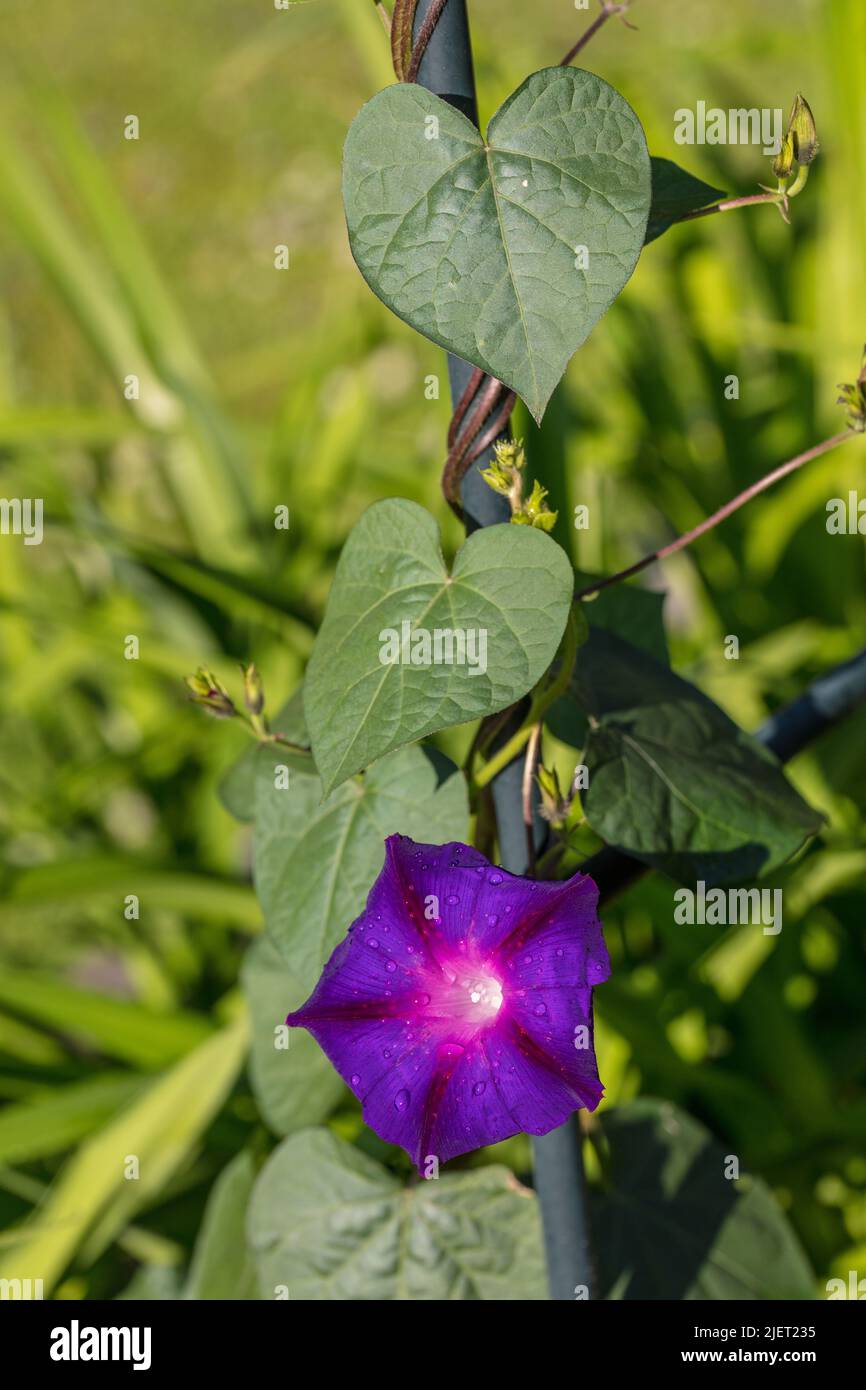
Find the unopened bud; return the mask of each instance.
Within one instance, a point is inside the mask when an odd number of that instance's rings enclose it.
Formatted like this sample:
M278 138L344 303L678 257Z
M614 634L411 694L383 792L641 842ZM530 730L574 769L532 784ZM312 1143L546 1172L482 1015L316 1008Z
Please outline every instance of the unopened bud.
M261 677L254 663L250 663L248 666L242 667L244 690L244 700L247 710L252 714L257 716L262 712L265 702L264 690Z
M802 95L798 93L795 99L788 125L788 135L792 138L795 158L802 165L809 165L816 157L820 149L814 117L808 103Z
M864 352L861 370L856 382L839 385L841 393L837 403L846 407L848 418L848 427L852 430L859 433L866 432L866 347Z
M217 679L213 673L206 668L200 667L195 675L184 677L185 683L191 692L190 700L201 705L216 717L229 718L235 716L237 712L228 692Z

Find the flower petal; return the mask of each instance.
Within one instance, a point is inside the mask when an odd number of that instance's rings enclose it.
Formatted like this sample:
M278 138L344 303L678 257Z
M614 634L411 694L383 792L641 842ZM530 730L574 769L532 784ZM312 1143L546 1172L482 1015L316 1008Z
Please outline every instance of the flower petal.
M539 1135L561 1124L579 1106L595 1108L602 1094L593 1047L592 985L608 977L610 966L596 912L598 893L591 879L579 875L564 883L536 883L495 868L477 851L459 844L431 847L395 835L386 842L386 862L361 915L332 955L310 1000L286 1022L308 1028L361 1102L365 1120L383 1139L402 1145L422 1171L430 1155L440 1162L523 1131Z

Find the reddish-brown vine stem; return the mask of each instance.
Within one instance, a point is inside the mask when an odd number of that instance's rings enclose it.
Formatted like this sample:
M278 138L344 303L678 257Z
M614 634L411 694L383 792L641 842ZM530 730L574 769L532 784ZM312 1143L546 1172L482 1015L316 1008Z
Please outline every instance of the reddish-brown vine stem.
M852 438L852 430L846 429L779 466L736 496L697 526L667 545L645 556L636 563L613 575L587 586L576 593L575 598L585 598L637 574L654 562L665 558L683 549L724 520L734 512L789 474Z
M609 0L602 0L601 12L560 62L560 66L568 66L609 19L617 15L623 15L629 8L628 0L621 3L609 3ZM634 28L631 24L627 27Z
M460 499L460 485L468 469L506 429L517 397L500 382L476 367L453 414L448 431L448 454L442 476L442 491L451 508L460 519L464 519ZM416 82L423 57L444 10L448 0L433 0L413 45L412 35L418 0L395 0L391 26L391 49L395 74L400 81ZM566 66L609 18L628 10L628 3L613 3L603 0L601 13L561 63Z

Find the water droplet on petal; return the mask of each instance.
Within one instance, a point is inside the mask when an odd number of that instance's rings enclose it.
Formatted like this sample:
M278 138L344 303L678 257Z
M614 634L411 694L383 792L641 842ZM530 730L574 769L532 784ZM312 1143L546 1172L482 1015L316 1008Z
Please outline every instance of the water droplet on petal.
M555 953L557 957L562 957L564 953L562 948L557 948Z
M398 1111L402 1111L406 1109L410 1101L410 1095L409 1091L405 1089L401 1089L397 1094L394 1101L395 1107Z
M502 883L503 879L503 875L498 872L494 872L489 875L489 880L490 884L495 885Z
M360 1083L361 1079L360 1075L356 1073L351 1075L350 1081L352 1085L356 1086Z
M388 1060L391 1056L391 1051L388 1049L383 1049L383 1057Z
M430 1003L430 998L429 994L422 993L417 996L417 1000L416 1002L420 1005L425 1006Z
M390 959L386 962L386 970L392 974L397 968L396 962Z
M459 904L459 896L454 894L449 894L446 898L446 903L449 905L454 906Z
M486 1082L480 1081L473 1086L473 1096L479 1096L483 1094L486 1088Z
M545 1015L547 1011L546 1005L543 1003L539 1003L534 1009L534 1013L536 1017L541 1017Z
M367 942L368 947L373 949L377 949L379 945L378 939L374 938L369 938Z

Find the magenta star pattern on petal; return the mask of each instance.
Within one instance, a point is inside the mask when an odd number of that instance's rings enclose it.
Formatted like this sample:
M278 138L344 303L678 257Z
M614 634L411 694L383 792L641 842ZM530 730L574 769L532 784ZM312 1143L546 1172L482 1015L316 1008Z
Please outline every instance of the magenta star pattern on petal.
M289 1025L308 1028L362 1104L365 1122L384 1140L402 1145L422 1172L428 1159L445 1160L524 1131L539 1136L560 1125L578 1108L595 1109L603 1094L594 1053L592 987L608 978L610 965L597 912L598 891L590 877L579 875L560 883L531 881L498 869L476 850L458 843L425 846L400 835L387 839L385 865L369 895L367 906L330 958L310 999L286 1020Z

